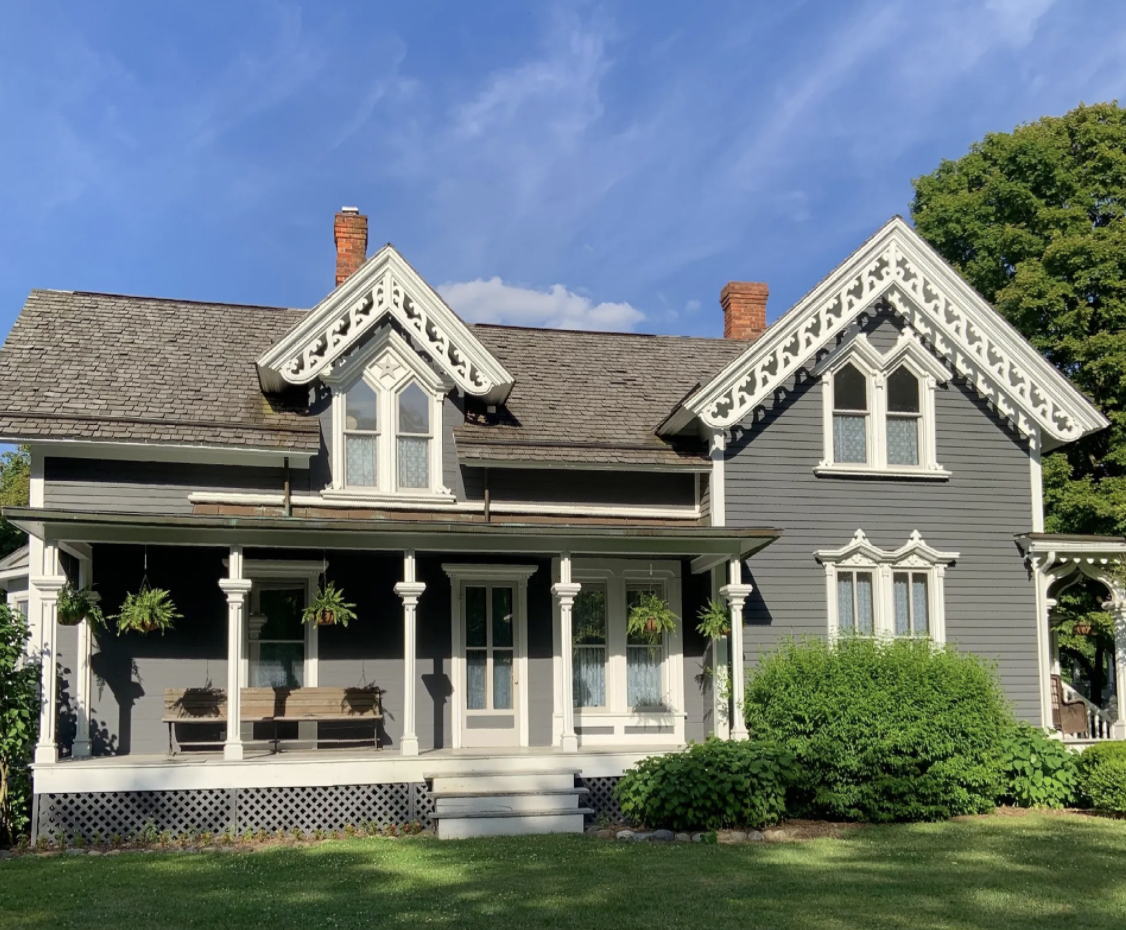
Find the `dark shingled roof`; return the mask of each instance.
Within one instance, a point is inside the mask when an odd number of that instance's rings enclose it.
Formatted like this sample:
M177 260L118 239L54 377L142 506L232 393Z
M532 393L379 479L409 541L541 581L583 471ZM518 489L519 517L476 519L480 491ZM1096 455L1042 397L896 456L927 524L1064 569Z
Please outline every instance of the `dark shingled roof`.
M0 434L9 440L56 438L280 448L316 452L320 445L317 419L262 396L254 360L291 328L308 311L86 293L33 290L0 352ZM515 377L515 387L496 416L470 404L466 424L456 429L459 457L466 462L553 463L614 466L698 467L707 460L701 441L670 443L653 432L684 396L715 375L749 345L746 341L551 330L475 325L474 334Z
M297 412L276 409L260 392L254 359L288 331L306 311L59 291L32 291L0 352L0 434L9 439L55 438L281 448L318 451L320 444L317 420Z

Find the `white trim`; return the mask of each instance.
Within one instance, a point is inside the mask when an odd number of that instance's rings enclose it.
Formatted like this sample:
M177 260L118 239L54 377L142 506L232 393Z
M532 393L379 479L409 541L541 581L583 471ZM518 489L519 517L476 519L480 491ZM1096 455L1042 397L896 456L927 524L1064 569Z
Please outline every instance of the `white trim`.
M708 474L712 469L711 463L702 461L697 465L689 464L675 466L646 464L631 464L624 466L618 462L588 462L580 460L570 461L559 461L496 459L480 458L459 453L459 463L467 466L494 469L510 469L542 471L564 470L603 471L621 472L625 468L632 472L648 472L668 474Z
M895 466L883 468L858 464L821 464L813 468L813 473L819 477L846 477L901 478L930 481L947 481L952 473L942 468L938 468L925 471L908 467Z
M393 317L462 391L495 402L504 400L515 379L391 245L386 245L315 307L281 339L257 360L259 378L266 391L283 387L285 383L306 384L319 377L329 376L338 360L384 318Z
M1032 532L1044 532L1044 509L1042 475L1041 444L1041 436L1039 432L1029 442L1031 513Z
M467 745L466 739L488 740L490 734L497 735L504 731L484 729L470 731L465 724L466 711L464 697L467 692L464 634L464 588L468 585L485 585L511 583L515 591L514 657L515 703L512 713L515 718L516 744L522 747L530 745L527 630L528 613L527 581L539 568L534 565L510 564L442 563L442 570L451 580L451 676L453 685L451 699L451 745L457 750Z
M11 439L6 441L18 442L26 441L30 447L48 457L126 461L171 462L194 464L225 464L251 466L258 465L280 467L288 456L292 467L306 468L316 452L297 450L286 447L232 447L216 445L193 445L153 442L149 443L97 442L78 440Z
M726 433L724 429L713 429L710 436L709 455L712 465L711 480L709 484L709 513L711 525L717 527L726 526L726 485L725 481Z
M684 405L711 427L728 427L739 422L827 346L861 313L883 298L942 356L1026 436L1037 426L1059 442L1068 442L1108 426L1108 420L945 262L901 217L894 217L875 234Z
M826 591L828 634L832 641L840 636L837 594L837 572L867 572L873 575L873 635L890 638L895 638L895 618L893 594L893 575L898 572L926 573L928 577L928 603L930 638L935 643L945 643L946 637L944 580L946 566L960 558L960 553L936 550L926 543L917 530L912 532L907 543L894 550L884 550L871 543L863 531L858 529L849 543L839 549L816 551L813 556L824 566L826 577Z
M327 489L320 495L291 495L292 506L389 509L475 513L484 513L484 502L457 501L452 495L385 495L378 492L366 494L354 489L339 492ZM493 502L489 505L492 513L531 514L577 516L617 516L642 518L694 520L703 516L700 507L687 505L650 506L646 505L615 505L539 502ZM195 504L226 504L250 506L282 506L285 495L268 493L199 491L188 494L189 502Z

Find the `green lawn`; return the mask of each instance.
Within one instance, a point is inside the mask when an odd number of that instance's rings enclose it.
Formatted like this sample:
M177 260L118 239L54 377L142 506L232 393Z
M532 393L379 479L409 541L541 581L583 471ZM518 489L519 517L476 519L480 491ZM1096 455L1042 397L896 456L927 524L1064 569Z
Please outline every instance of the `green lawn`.
M734 846L630 844L577 836L465 841L355 839L302 848L201 854L127 853L112 857L23 858L0 862L0 926L7 928L267 928L271 930L364 927L524 928L528 927L619 928L865 928L1116 928L1126 927L1126 822L1071 816L1031 815L1026 817L992 817L952 823L864 829L840 840Z

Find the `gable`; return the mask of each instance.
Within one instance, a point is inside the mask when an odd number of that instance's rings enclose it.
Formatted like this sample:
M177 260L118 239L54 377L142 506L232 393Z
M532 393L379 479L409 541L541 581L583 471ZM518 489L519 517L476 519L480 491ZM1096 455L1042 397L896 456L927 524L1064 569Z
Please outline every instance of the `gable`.
M512 387L513 378L454 313L391 245L386 245L312 310L304 319L256 361L263 391L278 391L289 385L301 385L332 376L334 369L382 320L394 319L458 389L491 402L502 402Z
M1108 421L1008 323L920 238L901 217L895 217L775 324L762 337L684 405L711 429L727 428L741 421L800 369L819 359L862 313L870 314L877 303L883 302L1005 418L1030 439L1041 433L1049 446L1071 441L1108 426Z

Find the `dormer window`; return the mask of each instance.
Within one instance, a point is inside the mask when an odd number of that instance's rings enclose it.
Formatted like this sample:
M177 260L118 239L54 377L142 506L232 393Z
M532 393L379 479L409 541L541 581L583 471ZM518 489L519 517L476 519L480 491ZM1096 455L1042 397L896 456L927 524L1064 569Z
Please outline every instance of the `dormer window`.
M818 363L812 374L820 376L823 390L825 457L813 471L823 477L871 476L944 479L950 474L936 462L936 431L935 394L937 386L950 378L946 370L907 329L888 353L880 353L859 330L854 330L836 349Z
M443 498L452 501L451 491L442 486L441 432L442 408L450 385L397 332L387 330L358 353L339 363L325 380L333 392L333 414L332 487L322 492L329 497Z

